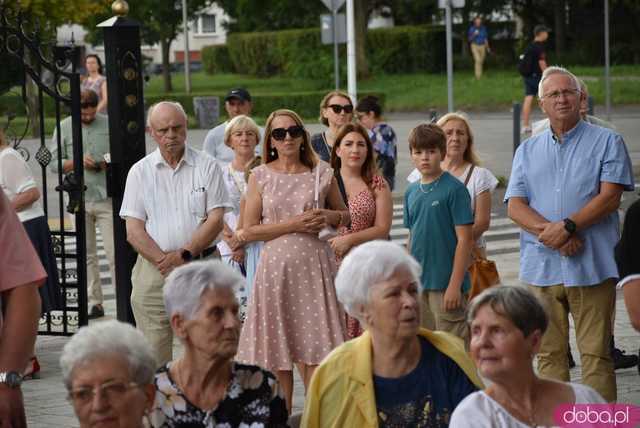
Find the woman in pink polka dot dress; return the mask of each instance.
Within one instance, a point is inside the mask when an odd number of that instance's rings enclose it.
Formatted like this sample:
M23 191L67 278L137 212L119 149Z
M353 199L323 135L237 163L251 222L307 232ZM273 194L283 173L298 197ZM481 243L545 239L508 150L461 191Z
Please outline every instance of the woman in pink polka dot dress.
M329 165L317 159L309 143L309 136L297 114L288 110L277 110L269 116L265 129L264 154L265 164L254 169L249 179L244 217L245 229L237 236L241 240L261 240L265 242L257 269L247 316L241 335L238 356L239 361L261 366L275 373L282 387L288 405L291 410L293 385L293 364L297 365L306 387L315 368L329 352L344 341L344 313L337 300L333 281L336 273L335 257L328 243L318 239L318 232L328 225L336 227L348 223L349 215ZM318 192L319 209L314 209L317 169L319 169ZM326 204L339 210L323 209Z

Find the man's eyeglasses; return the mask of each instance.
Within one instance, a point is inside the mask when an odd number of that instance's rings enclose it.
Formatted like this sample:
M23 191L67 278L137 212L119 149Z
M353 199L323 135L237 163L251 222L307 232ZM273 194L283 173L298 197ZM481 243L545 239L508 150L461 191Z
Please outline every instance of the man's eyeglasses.
M340 114L343 110L346 114L350 114L352 113L354 109L352 105L345 105L334 104L327 106L336 114Z
M104 399L105 397L109 402L113 402L123 398L123 394L130 389L135 388L140 386L135 382L112 381L93 387L82 387L70 390L67 399L79 405L85 405L92 402L98 390Z
M303 135L305 130L302 126L296 125L298 126L292 126L288 128L276 128L271 131L271 136L274 140L281 141L285 139L287 132L291 138L298 138Z
M555 100L559 99L561 96L565 98L568 98L576 95L581 92L580 91L576 89L567 89L560 91L555 91L542 96L544 97L542 98L549 98Z

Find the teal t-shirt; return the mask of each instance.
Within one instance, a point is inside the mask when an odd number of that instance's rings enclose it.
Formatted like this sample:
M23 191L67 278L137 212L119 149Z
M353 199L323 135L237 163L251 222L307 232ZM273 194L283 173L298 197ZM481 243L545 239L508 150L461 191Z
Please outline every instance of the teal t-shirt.
M452 271L457 241L455 226L473 224L473 217L470 204L470 197L465 185L447 172L443 172L440 178L432 183L420 185L420 181L411 184L407 189L404 196L404 226L410 229L410 253L422 266L421 282L424 289L442 291L447 288ZM462 293L467 292L470 287L470 279L467 271L462 286Z

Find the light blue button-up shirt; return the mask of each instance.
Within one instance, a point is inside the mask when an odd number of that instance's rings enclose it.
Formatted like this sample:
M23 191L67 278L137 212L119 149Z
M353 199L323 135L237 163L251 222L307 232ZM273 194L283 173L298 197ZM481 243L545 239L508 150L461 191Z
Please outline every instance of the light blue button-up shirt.
M614 131L587 123L581 120L574 128L563 135L562 143L558 143L550 129L525 141L517 150L514 158L511 175L504 202L513 197L527 198L530 207L551 222L559 221L579 211L599 193L601 182L621 184L628 191L635 190L631 161L622 137ZM573 257L564 257L556 250L547 247L538 241L537 236L523 230L520 234L520 280L526 283L539 286L563 284L567 286L581 286L596 285L609 278L617 278L618 274L614 258L614 247L619 238L619 215L615 211L599 222L577 233L584 241L583 250Z

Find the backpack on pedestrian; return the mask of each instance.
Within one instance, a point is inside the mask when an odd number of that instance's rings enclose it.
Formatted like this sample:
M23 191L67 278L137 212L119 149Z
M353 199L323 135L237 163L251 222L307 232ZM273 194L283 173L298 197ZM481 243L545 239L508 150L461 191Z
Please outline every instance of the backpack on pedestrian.
M520 74L524 77L528 77L532 74L534 70L533 63L533 49L529 45L519 57L517 65L517 68Z

